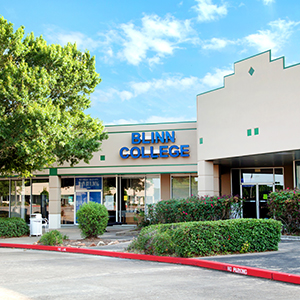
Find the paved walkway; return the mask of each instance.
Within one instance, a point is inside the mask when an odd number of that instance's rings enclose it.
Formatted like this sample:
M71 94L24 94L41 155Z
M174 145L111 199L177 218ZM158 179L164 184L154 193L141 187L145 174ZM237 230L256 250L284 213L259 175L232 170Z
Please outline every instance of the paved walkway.
M244 266L260 268L268 270L300 275L300 239L296 240L284 240L279 243L279 250L270 252L256 253L244 254L204 257L198 258L201 259ZM107 227L107 230L101 238L113 240L131 240L136 236L137 232L135 231L136 227L129 225L116 225ZM0 243L32 244L38 241L40 237L22 237L20 238L14 238L0 239ZM63 227L59 229L62 233L67 235L71 239L81 239L80 232L77 226L70 226L68 227ZM128 246L130 242L126 242L117 244L98 247L94 247L91 249L96 249L122 252Z

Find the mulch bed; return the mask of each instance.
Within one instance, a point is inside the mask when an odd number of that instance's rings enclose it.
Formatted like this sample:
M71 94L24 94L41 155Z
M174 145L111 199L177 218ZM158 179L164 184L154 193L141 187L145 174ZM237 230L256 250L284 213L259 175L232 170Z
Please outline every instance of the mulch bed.
M70 247L82 248L85 247L98 247L112 245L118 244L131 241L132 240L115 240L96 238L88 238L84 239L79 239L75 240L67 239L62 242L64 243L59 246ZM41 244L37 242L33 244Z

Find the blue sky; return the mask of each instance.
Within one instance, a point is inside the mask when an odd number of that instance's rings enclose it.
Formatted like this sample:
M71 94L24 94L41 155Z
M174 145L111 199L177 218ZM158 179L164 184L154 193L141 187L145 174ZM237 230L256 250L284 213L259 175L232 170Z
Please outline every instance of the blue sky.
M12 0L0 2L0 15L15 25L15 29L24 24L26 33L34 32L36 36L43 35L47 42L63 44L76 42L79 49L86 50L96 57L96 68L102 79L91 98L93 106L86 112L102 120L104 124L121 124L169 122L196 120L196 95L223 85L223 76L233 73L233 63L271 48L273 58L285 56L287 65L300 62L300 0L248 0L242 1L230 0L226 1L218 0L125 0L56 0L46 1L26 0Z

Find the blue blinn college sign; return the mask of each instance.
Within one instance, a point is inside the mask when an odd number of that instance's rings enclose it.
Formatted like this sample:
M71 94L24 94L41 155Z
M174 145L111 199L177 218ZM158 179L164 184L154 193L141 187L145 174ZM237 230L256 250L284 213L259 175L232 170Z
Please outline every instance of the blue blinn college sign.
M122 147L119 152L121 158L124 159L131 158L135 159L142 158L165 158L174 157L172 158L181 157L190 157L189 145L179 145L179 146L175 144L175 131L170 132L166 131L161 132L151 132L146 134L145 132L140 133L136 132L131 134L131 142L134 146L130 148L126 147Z

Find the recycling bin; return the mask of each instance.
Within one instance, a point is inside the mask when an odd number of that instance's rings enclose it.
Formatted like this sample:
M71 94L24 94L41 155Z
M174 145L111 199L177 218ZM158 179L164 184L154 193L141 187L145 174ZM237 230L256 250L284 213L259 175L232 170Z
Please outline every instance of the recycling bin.
M40 214L31 214L30 217L30 236L41 236L42 234L42 215Z

